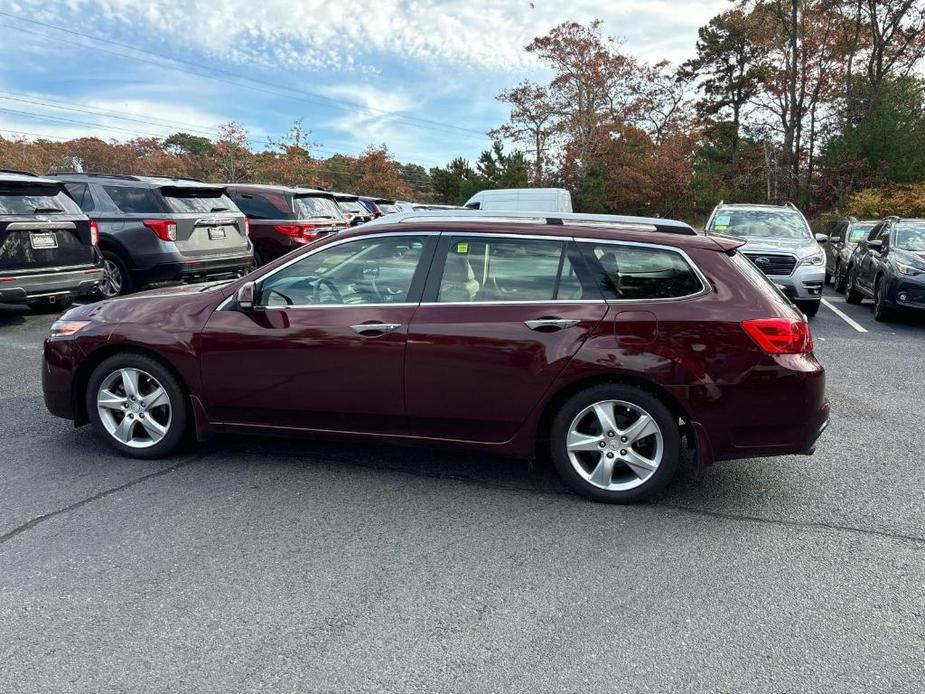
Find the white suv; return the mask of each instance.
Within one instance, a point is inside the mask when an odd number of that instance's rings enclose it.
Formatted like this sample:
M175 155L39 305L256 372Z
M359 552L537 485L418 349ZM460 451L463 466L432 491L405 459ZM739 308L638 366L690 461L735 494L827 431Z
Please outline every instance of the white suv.
M783 206L750 204L725 204L721 201L712 212L705 227L706 234L725 235L746 239L747 243L740 250L761 270L808 316L813 316L818 312L826 270L825 254L819 243L828 240L825 234L813 235L805 217L791 202Z

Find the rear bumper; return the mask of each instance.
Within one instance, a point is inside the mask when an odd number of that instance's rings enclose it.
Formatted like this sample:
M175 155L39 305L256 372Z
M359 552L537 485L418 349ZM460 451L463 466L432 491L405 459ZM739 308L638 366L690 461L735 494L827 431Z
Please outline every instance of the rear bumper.
M249 249L246 253L238 253L209 258L176 260L158 263L147 269L140 269L135 271L135 280L142 285L166 282L191 281L206 279L218 279L224 277L234 277L249 269L253 261L253 251Z
M50 297L80 296L91 292L102 279L103 269L96 267L85 267L74 269L66 269L47 272L34 272L18 274L0 273L0 302L19 303L34 299Z

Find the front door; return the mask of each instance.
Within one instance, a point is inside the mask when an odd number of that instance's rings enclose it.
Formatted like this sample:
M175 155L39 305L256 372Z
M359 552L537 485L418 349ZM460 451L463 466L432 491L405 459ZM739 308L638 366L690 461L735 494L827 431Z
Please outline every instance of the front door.
M608 308L597 287L584 285L575 268L581 261L575 248L562 239L444 234L434 260L423 302L414 317L408 336L405 378L410 431L418 436L499 443L513 437L550 385L604 316Z
M400 434L405 432L403 373L407 333L419 300L436 237L424 234L370 236L331 243L257 280L255 309L244 311L231 306L213 313L202 334L202 368L206 406L211 418L219 422L279 428Z

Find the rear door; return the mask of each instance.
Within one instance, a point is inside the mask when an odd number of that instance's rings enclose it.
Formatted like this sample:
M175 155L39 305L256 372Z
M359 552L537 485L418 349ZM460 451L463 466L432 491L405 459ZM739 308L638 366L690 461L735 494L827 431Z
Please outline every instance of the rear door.
M239 211L234 203L224 192L222 188L209 186L197 187L184 185L180 186L163 186L159 190L169 214L167 216L177 223L176 247L183 255L191 258L204 259L247 252L248 246L244 215Z
M414 316L408 336L405 377L405 387L409 426L414 435L485 442L503 442L513 437L552 382L606 314L608 308L598 288L590 285L582 275L582 259L574 245L564 238L463 234L443 234L429 275L424 301Z
M2 181L0 185L0 272L38 272L50 269L82 267L95 265L95 250L91 242L89 221L76 204L58 184Z

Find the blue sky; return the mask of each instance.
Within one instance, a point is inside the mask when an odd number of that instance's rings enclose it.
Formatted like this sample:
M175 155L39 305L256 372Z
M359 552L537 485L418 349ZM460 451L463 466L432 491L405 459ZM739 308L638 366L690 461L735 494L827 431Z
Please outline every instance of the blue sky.
M543 80L545 76L522 46L562 21L603 19L605 33L622 38L626 51L642 59L682 61L693 53L697 28L731 4L725 0L498 1L454 0L361 0L334 2L307 0L215 0L199 2L176 0L0 0L0 135L67 137L92 135L123 140L145 135L162 137L179 130L215 137L221 123L234 120L248 127L254 147L264 147L267 137L283 135L298 117L322 148L316 154L357 154L368 144L385 144L400 159L434 167L460 155L473 158L490 144L485 132L506 120L506 109L494 99L497 92L526 78Z

